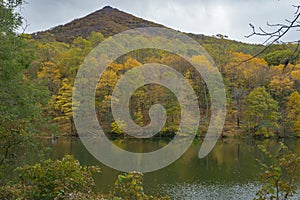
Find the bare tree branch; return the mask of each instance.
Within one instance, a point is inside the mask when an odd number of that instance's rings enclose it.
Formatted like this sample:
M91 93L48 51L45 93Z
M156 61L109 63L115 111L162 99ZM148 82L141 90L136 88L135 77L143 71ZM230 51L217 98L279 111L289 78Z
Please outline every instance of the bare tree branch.
M294 13L295 17L291 20L285 19L285 22L288 24L283 23L271 24L267 21L267 26L273 28L277 28L276 30L272 31L267 31L259 26L258 31L256 30L255 26L250 23L249 25L252 29L252 33L244 37L249 38L255 36L266 37L265 41L262 44L266 46L263 49L250 58L246 60L241 63L247 62L257 57L263 53L268 49L269 49L271 45L278 43L290 43L292 42L285 41L281 41L281 40L286 34L292 30L296 31L300 31L300 5L294 5L292 6L296 8L296 12ZM298 44L295 50L291 56L292 57L297 54L296 58L300 53L299 46L299 42L300 40L297 41L297 45Z

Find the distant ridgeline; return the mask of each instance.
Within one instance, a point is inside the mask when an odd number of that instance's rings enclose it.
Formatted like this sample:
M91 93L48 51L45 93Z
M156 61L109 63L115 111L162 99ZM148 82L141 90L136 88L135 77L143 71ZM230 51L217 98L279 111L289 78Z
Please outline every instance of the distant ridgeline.
M295 45L289 44L274 45L255 58L251 59L247 62L243 62L262 50L264 46L244 43L230 40L220 34L216 36L210 36L188 33L187 35L199 42L208 52L215 62L223 76L227 94L227 117L224 129L224 136L229 136L237 134L244 134L262 137L279 136L300 136L300 107L300 65L296 63L299 58L291 58L288 64L286 60L295 49ZM51 118L53 122L58 123L62 134L68 134L77 135L72 118L72 87L77 72L86 56L91 50L107 37L136 27L165 27L159 24L148 21L107 6L100 10L66 24L55 27L49 30L32 34L33 40L28 40L35 45L36 51L35 56L36 58L27 71L28 78L38 81L47 87L51 95L48 105L45 109L45 115ZM154 62L161 63L173 67L189 80L198 97L199 105L203 117L199 131L199 136L204 135L209 124L210 106L209 93L200 75L194 73L192 66L180 57L161 50L144 49L126 54L114 62L104 73L100 79L96 94L96 106L98 117L102 126L108 134L125 135L113 119L110 108L111 98L114 87L123 74L128 70L145 63ZM163 87L156 85L147 85L137 90L131 100L131 115L134 121L142 127L151 122L148 114L151 105L159 103L165 106L168 115L166 125L158 136L174 136L180 123L180 107L174 94ZM196 57L197 62L204 62L201 57ZM256 102L262 102L258 107Z
M108 37L127 30L135 28L150 27L161 27L168 28L162 25L136 17L132 15L111 7L107 6L99 10L94 12L82 18L73 20L73 21L64 25L60 25L45 31L39 32L32 34L34 39L41 39L50 35L51 33L58 42L71 43L75 40L74 39L80 36L86 39L93 32L98 32L102 33L104 37ZM220 38L226 39L220 34L214 37L189 33L188 36L189 36L195 39L201 44L206 44L211 45L219 42ZM236 51L241 51L245 53L254 53L260 48L259 45L251 45L235 41L226 40L231 46L236 46Z

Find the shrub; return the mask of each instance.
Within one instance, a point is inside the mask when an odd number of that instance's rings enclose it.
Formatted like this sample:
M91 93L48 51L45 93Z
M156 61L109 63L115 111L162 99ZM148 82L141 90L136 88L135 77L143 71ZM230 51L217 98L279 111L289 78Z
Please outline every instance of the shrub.
M258 191L256 195L258 196L257 200L274 199L278 200L281 199L285 200L292 196L296 193L297 188L297 184L299 179L297 172L300 166L300 156L291 152L283 143L280 143L280 147L274 152L270 152L266 147L262 146L258 146L265 155L269 161L264 161L258 160L262 167L263 173L259 176L262 184L262 189Z
M129 173L126 173L119 175L117 180L115 183L115 187L114 191L110 194L110 198L114 199L125 200L166 200L170 198L166 197L159 197L148 195L147 196L144 192L142 180L143 180L143 174L138 172L133 172Z
M20 174L19 175L19 182L15 185L9 186L8 184L0 189L0 195L1 199L33 199L42 200L65 199L73 194L80 193L92 196L95 193L91 190L95 183L92 177L92 173L98 172L100 171L98 167L92 166L87 167L85 166L81 166L79 162L72 157L74 156L67 155L61 160L47 160L41 163L38 163L32 166L27 165L23 167L18 168L17 170Z

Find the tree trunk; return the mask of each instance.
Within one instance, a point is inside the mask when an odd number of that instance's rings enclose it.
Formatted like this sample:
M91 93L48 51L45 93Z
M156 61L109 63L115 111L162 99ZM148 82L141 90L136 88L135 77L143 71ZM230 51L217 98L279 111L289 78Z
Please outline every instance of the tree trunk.
M73 117L74 116L70 116L70 118L71 128L70 133L72 137L78 137L78 135L75 124Z

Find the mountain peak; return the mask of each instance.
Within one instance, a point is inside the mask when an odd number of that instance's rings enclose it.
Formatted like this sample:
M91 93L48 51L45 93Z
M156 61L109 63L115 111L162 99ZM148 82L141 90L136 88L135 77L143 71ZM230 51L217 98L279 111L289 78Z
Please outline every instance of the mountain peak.
M108 5L108 6L103 7L101 10L113 10L114 8Z
M43 36L49 34L53 34L56 40L62 42L71 43L75 38L80 36L86 39L93 31L102 33L106 37L131 29L135 28L148 27L163 27L162 25L139 18L132 15L119 10L110 6L106 6L101 9L89 14L82 18L74 20L64 25L60 25L45 31L41 32L34 33L33 36L36 39L43 38Z

